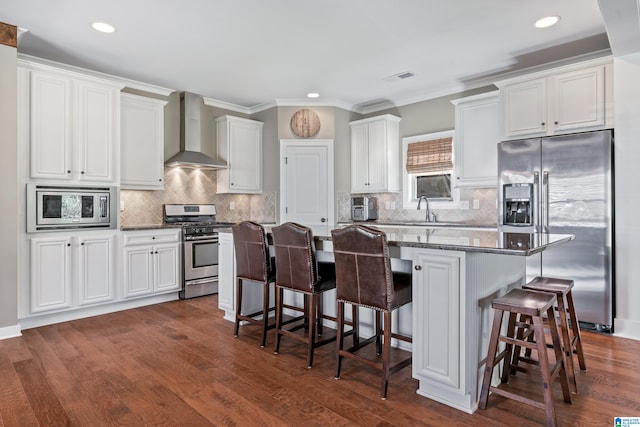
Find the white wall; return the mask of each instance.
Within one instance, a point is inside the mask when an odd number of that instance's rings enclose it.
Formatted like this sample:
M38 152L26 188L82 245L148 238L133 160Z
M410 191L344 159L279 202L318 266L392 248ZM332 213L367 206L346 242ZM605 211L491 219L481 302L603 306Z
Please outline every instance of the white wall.
M15 204L18 199L17 168L17 52L15 47L0 45L0 101L0 141L2 152L0 159L0 200L3 207L2 220L0 224L0 240L2 244L0 248L0 339L20 334L20 330L17 321L18 257L18 228L21 224L18 220L18 209Z
M614 333L618 336L640 339L640 192L638 188L640 156L640 53L614 58L615 139L614 148L616 200L615 204L616 250L616 314L614 322Z

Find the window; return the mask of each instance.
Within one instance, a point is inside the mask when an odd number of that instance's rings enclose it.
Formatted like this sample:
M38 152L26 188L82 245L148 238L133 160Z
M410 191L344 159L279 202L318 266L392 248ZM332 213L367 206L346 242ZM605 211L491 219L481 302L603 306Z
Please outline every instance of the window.
M403 138L403 190L405 208L416 208L419 197L424 195L428 198L432 207L439 208L457 208L458 200L458 192L451 184L454 160L453 155L453 131L440 132Z

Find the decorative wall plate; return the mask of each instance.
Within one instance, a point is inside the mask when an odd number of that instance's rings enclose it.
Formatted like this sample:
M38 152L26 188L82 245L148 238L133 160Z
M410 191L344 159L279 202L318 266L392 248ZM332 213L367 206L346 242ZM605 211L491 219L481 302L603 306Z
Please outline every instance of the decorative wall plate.
M313 111L309 109L301 109L294 113L291 119L290 124L292 130L294 134L300 137L306 138L314 136L319 132L320 126L320 121L318 115Z

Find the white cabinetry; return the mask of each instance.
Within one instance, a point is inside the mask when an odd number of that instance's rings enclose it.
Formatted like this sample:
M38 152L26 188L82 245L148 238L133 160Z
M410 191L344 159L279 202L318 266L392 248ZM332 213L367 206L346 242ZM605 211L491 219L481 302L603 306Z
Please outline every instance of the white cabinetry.
M34 179L63 180L67 181L109 183L117 181L118 164L116 155L119 147L119 99L121 87L106 81L47 68L30 71L30 175Z
M376 117L351 122L351 193L358 193L399 192L401 188L399 126L400 118L392 115L384 115Z
M30 313L36 313L71 308L75 306L111 301L115 298L114 289L114 272L113 257L115 234L105 234L45 237L31 238L30 243L31 273L30 278Z
M502 139L514 139L532 136L541 136L563 134L587 130L603 129L613 127L612 73L612 62L609 58L595 60L498 82L495 83L499 88L503 122Z
M495 187L497 183L497 145L501 138L500 131L499 101L498 92L494 91L452 101L455 106L455 132L454 145L456 186L461 187Z
M217 133L217 152L219 160L227 163L228 167L217 171L217 193L262 193L262 129L263 123L256 121L227 115L216 119Z
M225 312L225 319L231 321L235 321L235 255L233 237L233 233L219 233L219 283L218 304L219 308Z
M168 102L126 93L122 93L121 101L121 189L160 190L164 188L164 107Z
M131 231L124 232L124 294L126 298L174 291L178 291L181 286L181 238L179 229L171 229L167 230Z

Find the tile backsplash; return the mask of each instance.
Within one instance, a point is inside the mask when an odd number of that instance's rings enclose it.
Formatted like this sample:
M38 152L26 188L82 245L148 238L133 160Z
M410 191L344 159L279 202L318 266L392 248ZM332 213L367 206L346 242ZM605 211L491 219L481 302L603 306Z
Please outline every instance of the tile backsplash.
M275 223L278 204L276 192L264 192L260 194L216 194L216 171L206 170L174 168L165 168L165 189L152 191L132 190L120 190L120 200L124 208L120 213L121 226L140 226L162 223L162 204L202 204L211 203L216 204L218 221L234 222L249 219L262 223ZM454 209L431 209L438 215L438 221L464 221L485 224L495 225L497 221L496 206L496 188L481 188L477 189L461 189L459 199L469 201L470 209L466 210ZM378 197L378 219L385 220L419 221L424 219L424 210L402 209L402 193L382 193L372 195ZM341 192L337 194L338 212L338 222L350 221L351 193ZM473 200L479 200L479 209L472 209ZM388 202L397 209L385 209Z
M166 167L164 175L165 189L152 191L134 190L121 190L120 195L121 204L124 208L120 213L121 226L138 226L162 223L163 218L162 204L216 204L218 220L233 222L248 219L263 223L275 223L277 203L277 196L275 192L265 192L261 194L250 195L244 194L216 194L216 171L208 170L173 168Z
M432 209L440 222L469 222L490 225L497 225L496 196L496 188L478 188L474 189L460 189L460 201L468 201L470 206L469 210L455 209ZM420 221L425 219L425 210L403 209L402 193L381 193L369 195L377 197L378 205L378 220ZM338 222L350 220L351 199L352 193L338 193ZM473 209L473 200L479 200L479 209ZM387 201L392 206L396 206L396 209L386 209Z

